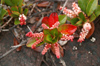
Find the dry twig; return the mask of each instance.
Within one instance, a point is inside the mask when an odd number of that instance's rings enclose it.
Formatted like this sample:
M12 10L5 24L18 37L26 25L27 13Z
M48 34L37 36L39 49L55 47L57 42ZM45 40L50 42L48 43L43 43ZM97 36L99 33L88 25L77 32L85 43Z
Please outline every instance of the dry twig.
M61 13L64 9L68 1L69 0L65 0L67 1L65 2L62 9L59 14L61 14Z
M15 46L17 47L14 47L5 53L1 56L0 55L0 59L1 59L6 56L13 51L27 42L28 41L24 40L18 45Z
M0 27L3 28L10 23L13 18L12 16L3 26Z

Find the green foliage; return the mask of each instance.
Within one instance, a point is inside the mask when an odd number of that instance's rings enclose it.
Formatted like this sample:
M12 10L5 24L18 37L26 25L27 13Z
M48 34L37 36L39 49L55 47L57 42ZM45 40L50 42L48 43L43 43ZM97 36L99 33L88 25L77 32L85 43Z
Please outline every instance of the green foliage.
M90 18L90 22L94 21L96 19L96 15L93 13Z
M15 19L14 24L16 25L20 24L20 21L17 19Z
M18 7L16 5L15 7L11 7L11 11L18 11Z
M100 6L100 0L99 0L98 4L99 3Z
M30 38L26 45L27 47L31 47L33 43L34 45L34 42L36 42L35 38Z
M0 18L1 20L4 16L5 14L6 16L7 11L1 7L0 8Z
M51 42L52 44L52 35L49 34L45 36L47 37L45 38L47 42Z
M23 0L4 0L4 4L5 3L9 6L22 6L23 2Z
M13 17L17 17L21 14L20 13L16 11L12 11L12 15Z
M47 29L46 29L43 31L45 36L44 37L44 42L52 44L56 42L62 37L61 33L56 29L58 28L56 28L51 30Z
M79 13L79 17L84 23L86 20L84 14L82 13L83 12Z
M44 42L42 42L37 45L35 46L37 47L44 44Z
M35 38L30 38L26 45L27 47L31 47L36 41ZM35 46L37 47L45 43L43 42L42 42L37 45Z
M67 16L65 15L60 15L58 16L60 24L60 25L64 24L66 22L67 18Z
M81 9L85 14L86 12L86 8L89 1L90 0L78 0L78 4Z
M90 0L87 6L86 10L86 14L89 16L94 12L97 7L98 1L99 0Z
M25 15L27 15L28 11L27 7L26 9L25 7L24 14Z
M23 9L20 7L18 7L18 9L19 13L23 13Z
M100 14L100 6L99 4L94 12L97 18Z
M74 25L78 26L82 26L82 22L83 23L81 19L80 21L79 21Z
M78 0L78 4L79 6L83 12L79 13L80 14L76 17L72 19L68 17L67 16L67 20L69 20L70 21L72 25L81 26L83 25L81 24L83 24L88 20L90 21L88 22L93 22L96 18L97 17L100 15L100 5L98 5L98 0ZM84 12L86 15L86 16L82 13Z
M50 30L48 29L44 29L46 30L43 30L44 35L46 35L50 34Z
M78 18L74 18L70 20L71 24L74 25L80 20Z

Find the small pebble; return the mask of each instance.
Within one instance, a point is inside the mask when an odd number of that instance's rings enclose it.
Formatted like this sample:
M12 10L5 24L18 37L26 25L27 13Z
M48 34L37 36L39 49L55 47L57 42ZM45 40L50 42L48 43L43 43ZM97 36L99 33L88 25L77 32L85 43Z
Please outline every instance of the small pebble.
M95 42L96 40L96 38L92 37L92 39L90 39L90 41Z
M87 53L92 54L90 51Z
M40 28L37 29L38 32L40 32L44 29L40 27Z
M59 40L59 44L62 46L66 44L67 44L68 41L63 41Z
M75 46L73 46L73 50L77 50L77 47Z

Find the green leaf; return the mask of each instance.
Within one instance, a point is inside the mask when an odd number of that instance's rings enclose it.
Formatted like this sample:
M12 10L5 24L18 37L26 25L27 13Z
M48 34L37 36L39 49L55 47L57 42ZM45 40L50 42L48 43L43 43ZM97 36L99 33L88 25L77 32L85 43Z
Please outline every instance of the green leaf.
M79 13L79 18L83 19L82 20L82 21L86 21L84 14L82 13L83 12Z
M25 15L27 15L28 11L27 7L26 9L25 7L24 14Z
M82 22L83 23L81 20L79 21L74 25L78 26L82 26Z
M14 6L14 5L11 0L4 0L5 3L9 6Z
M17 6L17 3L21 0L12 0L12 3L15 5L13 6Z
M52 38L50 34L49 33L46 37L46 41L51 42L52 42Z
M11 11L18 11L18 7L16 5L15 7L11 7Z
M22 6L23 2L23 0L4 0L5 3L9 6Z
M87 6L86 10L86 14L89 16L93 13L96 8L97 8L98 0L90 0Z
M52 40L52 44L56 42L57 42L58 38L56 36L55 39Z
M46 29L43 30L44 34L45 35L50 34L50 30Z
M99 0L98 4L99 3L100 6L100 0Z
M27 47L31 47L34 43L35 42L36 42L35 38L30 38L26 45Z
M90 22L92 22L96 19L96 15L93 13L90 18Z
M97 18L100 14L100 6L99 4L94 12Z
M58 16L60 24L60 25L64 24L66 22L67 18L67 16L65 15L60 15Z
M62 35L59 31L58 40L62 37Z
M12 11L12 14L18 16L20 15L20 13L16 11Z
M1 20L4 16L5 14L6 16L7 11L1 7L0 8L0 18Z
M23 13L23 9L20 7L18 7L19 13Z
M23 0L19 0L17 4L18 6L22 6L23 2Z
M78 18L74 18L70 20L71 24L74 25L78 22L76 21L80 21L79 20Z
M67 20L70 21L71 19L71 18L67 16Z
M78 0L78 4L81 9L85 14L86 12L86 8L89 1L90 0Z
M17 19L15 19L14 24L16 25L20 24L20 21Z
M58 35L58 31L56 27L54 30L53 28L50 32L53 36L57 36Z
M42 42L37 45L36 46L36 47L40 46L44 44L44 42Z

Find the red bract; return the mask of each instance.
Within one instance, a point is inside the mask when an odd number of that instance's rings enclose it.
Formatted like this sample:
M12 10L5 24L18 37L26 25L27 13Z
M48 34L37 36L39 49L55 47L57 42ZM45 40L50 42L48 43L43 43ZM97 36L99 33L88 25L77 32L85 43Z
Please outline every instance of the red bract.
M43 23L49 26L49 21L48 23L49 17L44 17L42 21L42 23Z
M50 17L44 17L42 21L42 23L46 24L47 26L52 27L57 21L58 23L58 14L54 12L55 13L51 13Z
M59 27L58 28L59 31L64 34L69 35L73 34L77 29L77 27L73 25L69 24L64 24Z

